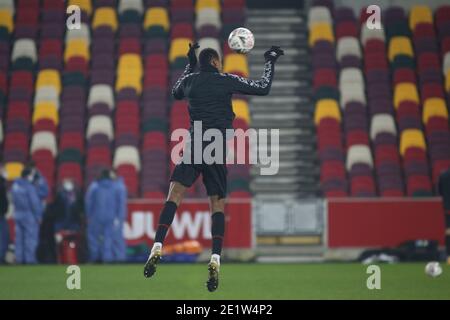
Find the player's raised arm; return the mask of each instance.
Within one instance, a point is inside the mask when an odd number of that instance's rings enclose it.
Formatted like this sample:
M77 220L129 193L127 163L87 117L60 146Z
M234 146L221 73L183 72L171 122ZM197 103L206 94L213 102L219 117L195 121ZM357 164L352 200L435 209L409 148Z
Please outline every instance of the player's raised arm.
M189 50L187 54L189 61L184 71L177 81L172 89L172 94L175 99L180 100L184 98L184 93L183 80L191 74L192 74L197 64L197 58L195 53L195 49L199 48L198 42L193 44L189 44Z
M274 74L274 65L276 61L280 56L285 54L280 47L272 46L269 50L265 52L264 56L266 61L264 67L264 71L262 77L258 80L253 80L231 74L225 74L232 93L238 93L250 95L267 95L270 90Z

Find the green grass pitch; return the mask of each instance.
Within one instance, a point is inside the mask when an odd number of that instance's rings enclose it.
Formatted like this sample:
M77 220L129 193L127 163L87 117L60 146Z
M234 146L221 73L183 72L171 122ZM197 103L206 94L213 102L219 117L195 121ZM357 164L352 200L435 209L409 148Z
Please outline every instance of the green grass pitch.
M369 290L366 286L367 279L370 275L366 273L367 266L359 264L336 263L312 264L230 264L224 263L221 268L220 286L217 292L209 293L204 285L207 275L207 268L205 264L161 264L153 278L149 279L143 278L143 265L81 265L81 290L68 290L66 286L66 266L10 266L0 267L0 299L174 299L178 300L209 299L219 300L226 299L266 299L270 300L283 299L450 299L450 266L443 264L443 274L435 279L424 274L424 263L410 264L381 265L381 290Z

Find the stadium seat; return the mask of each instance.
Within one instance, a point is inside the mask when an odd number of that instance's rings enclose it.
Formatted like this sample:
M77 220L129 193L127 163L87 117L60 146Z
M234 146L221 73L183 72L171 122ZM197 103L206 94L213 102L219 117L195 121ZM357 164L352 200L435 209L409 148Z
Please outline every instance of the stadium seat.
M422 150L426 150L426 146L425 139L422 132L420 130L416 129L407 129L402 132L400 138L400 154L404 157L408 148L418 148Z
M19 39L14 42L12 53L11 56L12 63L18 60L19 59L23 59L25 58L30 60L32 64L36 63L37 61L37 54L36 45L33 39Z
M205 9L213 9L219 12L220 12L221 8L220 1L218 0L197 0L196 3L195 10L197 13Z
M236 118L243 119L249 126L250 124L250 113L248 104L245 100L239 99L233 99L232 102L233 111L235 114Z
M34 105L36 105L42 102L47 102L51 103L55 105L58 110L60 105L59 100L59 96L58 92L56 88L52 86L44 86L37 90L34 99Z
M217 10L212 8L204 8L197 12L195 26L196 30L200 30L203 26L212 26L220 30L222 27L220 12L220 11Z
M439 117L444 118L448 120L448 112L445 101L441 98L430 98L425 101L423 108L423 124L427 124L431 117Z
M398 108L401 102L404 101L411 101L415 103L419 104L419 99L417 89L415 85L410 83L401 83L397 85L396 85L394 89L394 104L395 108Z
M80 7L80 9L90 16L92 13L92 5L91 0L68 0L67 6L75 5L79 7Z
M361 51L358 40L356 38L352 37L344 37L339 39L337 43L336 56L338 61L341 62L345 56L354 56L360 59L361 57Z
M308 28L310 29L315 25L313 24L321 23L325 23L331 25L333 24L333 20L331 16L330 11L327 7L321 6L317 6L311 8L308 15L309 19L308 20Z
M330 118L334 119L339 122L341 121L341 113L339 109L338 105L336 101L332 99L320 99L316 104L315 112L314 121L317 127L321 122L322 120L326 118Z
M154 7L148 9L145 14L144 23L144 29L152 35L154 35L156 30L156 35L158 35L158 31L160 36L164 36L169 30L170 26L168 13L166 8L158 7ZM153 32L152 29L155 29Z
M239 75L244 77L248 77L249 73L249 71L246 57L240 54L229 54L225 56L223 69L225 73L235 73Z
M62 87L61 84L60 76L58 72L59 71L47 69L39 72L37 77L36 84L36 89L38 90L42 88L42 87L46 87L50 86L56 89L59 95L61 92Z
M415 30L416 27L420 24L426 23L431 24L433 23L433 15L430 8L428 6L424 5L416 5L411 8L410 12L409 21L409 25L411 30Z
M138 150L135 147L131 146L122 146L118 148L117 148L115 152L113 163L113 167L116 168L122 165L126 164L133 165L135 169L135 170L140 171L141 167L140 159Z
M64 54L64 61L67 63L69 59L76 57L80 57L86 60L90 60L89 44L86 40L82 39L72 39L67 43Z
M48 119L52 121L56 126L59 124L59 119L57 106L54 103L50 102L41 102L37 104L36 103L34 110L32 121L34 125L37 121L44 119Z
M24 166L22 163L14 162L7 162L5 165L5 170L7 175L6 178L9 181L13 181L18 178L20 178L22 172L24 168Z
M373 141L375 141L378 134L384 133L388 133L393 135L396 136L397 134L395 122L393 117L389 114L377 114L372 117L371 121L371 125L370 136Z
M87 104L88 108L89 108L98 103L103 103L107 105L111 110L115 107L113 90L112 89L109 85L101 84L97 84L92 86L90 90Z
M50 151L53 157L56 157L57 153L57 147L56 138L54 134L50 132L41 131L43 132L38 132L33 135L31 141L30 149L30 153L32 154L37 151L42 150L46 150Z
M98 134L102 134L107 136L110 141L114 139L114 132L111 118L107 116L103 115L97 115L91 117L88 122L86 133L86 138L88 139L92 137L93 135Z
M95 10L93 19L92 24L92 28L95 29L102 26L106 26L110 28L112 29L110 30L116 31L118 27L118 23L117 19L116 12L113 8L107 7L100 7Z
M315 23L311 28L309 38L309 44L311 47L317 42L323 40L328 41L332 43L334 43L334 34L331 25L326 23Z
M389 60L392 62L396 56L401 55L405 55L410 57L414 57L413 49L412 46L411 42L409 38L402 36L398 36L400 37L395 37L391 39L389 43L388 54Z

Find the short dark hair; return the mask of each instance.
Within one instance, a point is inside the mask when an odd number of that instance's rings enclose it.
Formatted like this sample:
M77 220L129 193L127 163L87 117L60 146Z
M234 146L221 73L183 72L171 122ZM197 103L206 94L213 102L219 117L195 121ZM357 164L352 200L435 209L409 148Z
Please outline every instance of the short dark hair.
M27 178L31 173L31 169L27 167L26 167L22 170L21 174L21 178Z
M109 179L111 178L110 171L109 169L105 168L101 170L98 180Z
M220 59L219 55L217 51L211 48L206 48L201 51L199 55L199 60L200 66L203 66L210 65L212 60L215 59Z

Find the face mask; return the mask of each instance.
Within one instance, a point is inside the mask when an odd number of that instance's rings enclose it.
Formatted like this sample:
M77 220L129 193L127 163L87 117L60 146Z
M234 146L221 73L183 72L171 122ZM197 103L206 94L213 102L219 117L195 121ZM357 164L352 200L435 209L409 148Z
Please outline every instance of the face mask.
M74 187L73 183L69 181L65 181L63 184L63 188L67 191L73 191Z
M30 174L27 178L28 181L32 183L33 183L34 179L34 176Z

